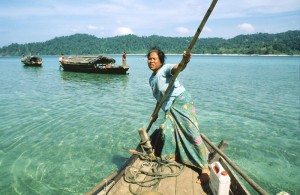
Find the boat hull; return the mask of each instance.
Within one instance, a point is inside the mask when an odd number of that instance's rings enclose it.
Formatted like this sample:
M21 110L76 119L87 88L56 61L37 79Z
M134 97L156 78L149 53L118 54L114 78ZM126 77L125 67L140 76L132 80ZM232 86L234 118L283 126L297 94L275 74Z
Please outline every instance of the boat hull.
M112 58L107 57L103 56L77 56L73 57L65 58L60 62L61 64L61 68L65 71L77 72L88 73L109 74L127 74L127 72L129 68L127 65L123 66L120 66L115 64L115 60Z
M137 168L142 166L145 171L145 165L150 163L148 161L142 160L136 155L132 155L119 170L117 173L113 173L97 185L90 191L85 194L90 195L126 195L132 194L131 190L138 192L138 194L148 193L157 194L185 194L194 195L203 194L208 195L212 194L209 183L199 184L196 183L199 177L200 170L193 167L185 166L184 167L180 175L174 177L170 177L164 178L156 187L150 186L139 186L135 184L131 184L125 179L126 171L129 167L133 167ZM230 176L231 177L230 192L229 194L250 195L249 191L246 188L232 169L224 159L214 155L214 152L208 143L212 143L205 137L204 141L207 147L208 151L208 158L211 160L219 161ZM161 150L160 131L156 130L151 136L150 140L154 148L157 153ZM151 181L153 176L143 176L142 174L138 174L137 180L142 181ZM224 149L224 144L222 140L219 147ZM143 151L139 145L136 150L140 152ZM165 169L168 175L170 173L170 169ZM204 138L204 135L200 135Z
M89 73L106 74L127 74L129 67L127 67L117 66L108 68L102 67L98 67L82 65L63 65L62 63L61 67L62 67L64 71L76 72Z

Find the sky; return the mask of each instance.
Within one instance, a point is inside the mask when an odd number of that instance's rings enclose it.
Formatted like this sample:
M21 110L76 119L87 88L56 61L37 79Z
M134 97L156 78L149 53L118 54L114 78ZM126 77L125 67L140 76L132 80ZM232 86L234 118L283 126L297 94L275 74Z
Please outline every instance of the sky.
M6 46L15 43L21 44L35 42L43 42L61 36L67 36L79 33L84 34L89 34L101 38L132 34L139 36L145 36L156 35L174 37L185 37L194 35L206 12L211 2L212 1L206 0L91 0L2 0L0 3L0 47ZM285 32L289 30L300 30L300 0L219 0L200 35L200 38L216 37L228 39L241 34L270 33L276 33Z

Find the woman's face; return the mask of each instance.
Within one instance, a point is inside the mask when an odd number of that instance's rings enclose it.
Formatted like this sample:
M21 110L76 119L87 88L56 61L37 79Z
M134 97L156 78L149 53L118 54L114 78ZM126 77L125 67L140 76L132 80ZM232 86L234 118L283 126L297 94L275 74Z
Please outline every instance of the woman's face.
M158 54L155 52L151 52L148 59L148 66L154 73L158 73L156 72L161 68L162 64L160 61Z

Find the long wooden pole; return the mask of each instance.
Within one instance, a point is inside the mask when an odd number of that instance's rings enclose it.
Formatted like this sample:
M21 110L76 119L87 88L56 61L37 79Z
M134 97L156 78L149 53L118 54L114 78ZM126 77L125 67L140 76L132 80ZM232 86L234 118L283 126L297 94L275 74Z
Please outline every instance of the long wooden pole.
M237 166L236 166L234 162L229 158L217 147L211 142L210 141L205 135L201 134L201 136L206 142L207 143L221 156L227 161L229 165L233 168L249 183L258 193L262 195L267 195L268 193L264 190L256 183L245 173Z
M256 191L263 195L269 194L265 191L257 184L247 175L238 167L220 150L212 144L211 143L203 134L201 134L202 138L209 143L210 143L211 147L215 149L235 170L253 187ZM162 105L169 94L172 87L177 77L181 71L186 66L188 62L183 58L179 64L179 66L172 79L168 86L168 87L164 95L153 113L153 115L159 114L158 113ZM188 54L190 53L202 30L206 22L214 8L218 0L213 0L203 19L198 28L186 52ZM146 130L148 132L150 129L153 123L152 119Z
M169 94L174 83L177 77L183 68L185 68L188 62L183 57L178 67L177 70L173 76L172 80L171 80L165 93L154 111L152 115L157 115L162 105L166 99ZM189 54L194 46L205 24L214 8L218 0L213 0L205 15L196 32L187 50L186 51L187 54ZM148 132L150 129L153 123L152 119L146 130Z

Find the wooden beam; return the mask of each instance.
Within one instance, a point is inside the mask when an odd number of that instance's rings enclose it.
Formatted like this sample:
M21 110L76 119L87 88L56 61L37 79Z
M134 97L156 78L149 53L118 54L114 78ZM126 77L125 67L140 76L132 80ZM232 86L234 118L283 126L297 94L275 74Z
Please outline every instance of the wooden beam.
M221 156L215 151L214 151L210 157L209 162L210 165L211 163L219 160ZM223 140L219 143L218 148L222 151L223 151L227 148L228 144L229 143Z

